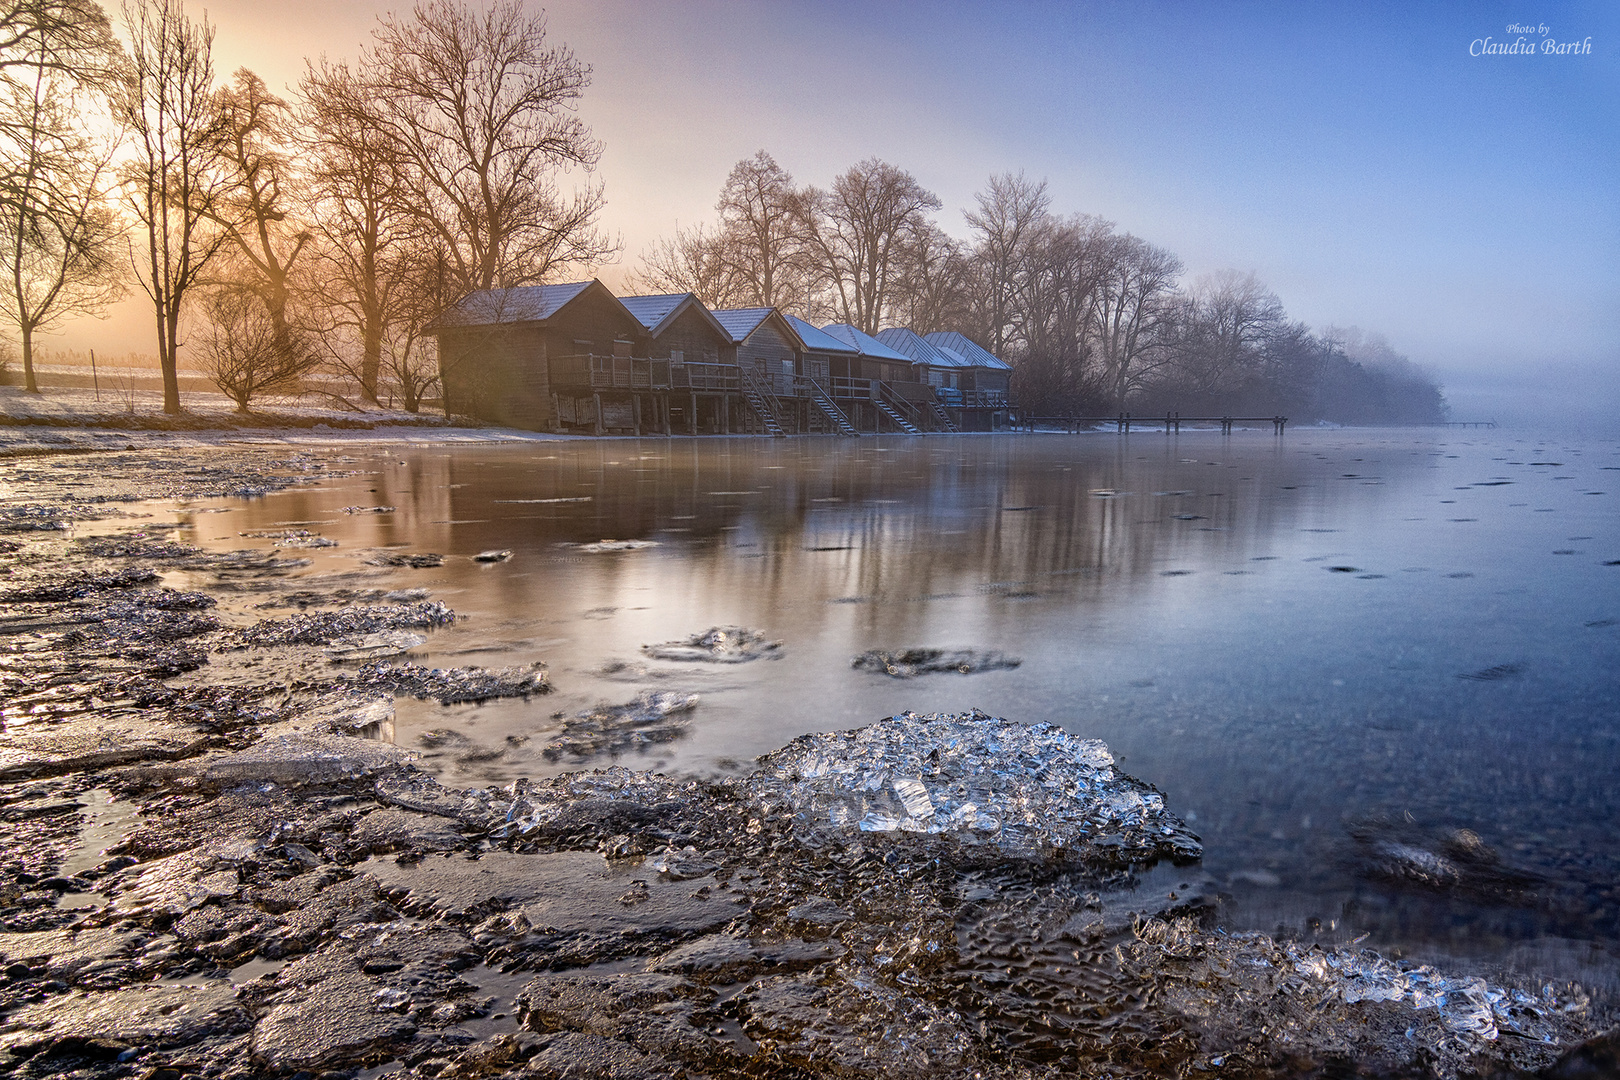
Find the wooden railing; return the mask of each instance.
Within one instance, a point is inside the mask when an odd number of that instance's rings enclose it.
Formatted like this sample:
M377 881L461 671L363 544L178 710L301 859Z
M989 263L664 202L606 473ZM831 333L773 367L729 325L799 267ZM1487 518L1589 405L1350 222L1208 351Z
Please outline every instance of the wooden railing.
M570 355L550 358L551 381L554 386L596 390L610 389L659 391L686 390L709 392L734 392L739 389L738 368L734 365L705 362L676 363L668 358L645 358L586 355Z
M668 358L621 357L578 354L550 358L551 383L558 388L600 390L657 391L690 391L710 393L741 392L741 370L737 365L708 362L676 362ZM1010 408L1006 393L994 391L966 391L906 381L885 382L859 378L835 377L821 382L821 389L836 401L862 401L885 400L916 417L934 400L948 407ZM761 391L782 398L809 398L815 396L811 379L781 370L751 373Z

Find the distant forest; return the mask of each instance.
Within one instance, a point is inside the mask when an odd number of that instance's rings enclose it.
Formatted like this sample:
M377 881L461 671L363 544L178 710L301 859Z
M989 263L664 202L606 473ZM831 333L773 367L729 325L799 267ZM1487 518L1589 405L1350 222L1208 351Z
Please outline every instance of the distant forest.
M95 0L9 0L0 13L0 312L16 328L26 388L36 390L35 337L140 289L151 302L166 411L179 412L178 350L245 410L255 396L292 389L317 370L336 377L358 403L376 403L381 390L413 412L436 391L439 373L427 325L448 305L473 290L580 279L619 258L619 244L600 227L606 188L592 176L603 149L576 112L591 73L520 0L423 0L405 13L385 15L355 58L311 61L289 101L245 68L221 79L212 65L214 28L175 0L124 0L118 31ZM693 292L711 306L776 306L818 322L960 331L1015 365L1014 391L1026 413L1260 413L1345 422L1433 422L1446 414L1439 387L1375 334L1304 327L1255 276L1226 270L1185 283L1177 256L1094 216L1054 212L1045 183L1014 174L992 177L967 216L968 239L949 237L935 220L942 202L905 170L873 158L847 169L826 189L800 185L764 151L736 164L720 192L715 221L660 240L632 275L633 288Z
M1257 414L1354 424L1438 422L1448 413L1439 385L1375 333L1329 327L1317 332L1289 318L1279 298L1252 274L1223 270L1183 283L1183 263L1172 253L1095 216L1054 212L1045 182L1010 174L991 177L966 216L968 240L950 237L934 218L942 202L902 169L871 158L839 175L828 190L801 186L762 150L734 167L719 195L716 220L666 237L645 257L633 285L649 291L692 291L714 307L779 306L815 322L843 321L871 334L886 326L959 331L1014 365L1013 390L1023 412L1036 415Z

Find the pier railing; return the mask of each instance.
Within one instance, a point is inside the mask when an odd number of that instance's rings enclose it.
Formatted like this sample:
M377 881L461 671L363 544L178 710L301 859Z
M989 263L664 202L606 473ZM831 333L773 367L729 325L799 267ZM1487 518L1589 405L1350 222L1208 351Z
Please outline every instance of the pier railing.
M1175 413L1142 416L1123 412L1113 416L1088 417L1076 416L1041 416L1025 415L1018 418L1016 426L1033 431L1036 426L1055 427L1068 431L1078 432L1083 427L1090 428L1112 426L1122 433L1128 433L1133 426L1141 429L1160 428L1167 433L1180 431L1182 424L1217 424L1223 433L1231 433L1235 424L1244 423L1271 424L1276 434L1282 434L1289 418L1282 416L1184 416Z

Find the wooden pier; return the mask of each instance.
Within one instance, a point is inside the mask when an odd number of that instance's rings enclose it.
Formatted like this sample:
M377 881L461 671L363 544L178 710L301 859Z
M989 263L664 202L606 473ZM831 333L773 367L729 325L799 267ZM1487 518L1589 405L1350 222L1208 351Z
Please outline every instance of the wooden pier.
M1162 425L1162 430L1167 434L1180 432L1182 424L1215 424L1223 434L1230 434L1235 424L1271 424L1275 435L1283 435L1288 418L1283 416L1244 417L1240 416L1183 416L1177 413L1168 413L1163 416L1136 416L1123 412L1113 416L1088 417L1026 416L1019 419L1018 426L1033 432L1037 426L1056 427L1070 433L1077 433L1083 428L1093 428L1111 425L1121 434L1129 433L1132 428L1152 429Z

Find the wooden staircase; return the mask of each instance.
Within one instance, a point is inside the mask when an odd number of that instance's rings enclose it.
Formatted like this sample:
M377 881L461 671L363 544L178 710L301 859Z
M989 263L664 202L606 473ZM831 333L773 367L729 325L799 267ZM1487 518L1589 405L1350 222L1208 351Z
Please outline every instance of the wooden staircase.
M929 402L930 411L941 430L947 433L960 433L960 429L954 422L939 401L935 400Z
M811 391L810 398L823 415L840 435L856 437L859 433L848 417L814 379L805 379Z
M778 419L773 396L761 387L751 373L745 369L739 369L741 374L740 387L742 395L760 419L767 434L773 437L786 437Z

